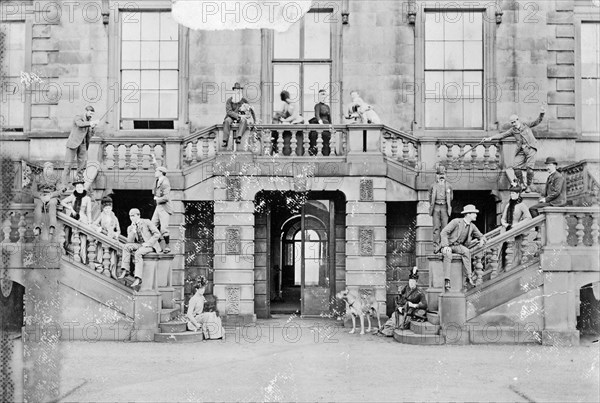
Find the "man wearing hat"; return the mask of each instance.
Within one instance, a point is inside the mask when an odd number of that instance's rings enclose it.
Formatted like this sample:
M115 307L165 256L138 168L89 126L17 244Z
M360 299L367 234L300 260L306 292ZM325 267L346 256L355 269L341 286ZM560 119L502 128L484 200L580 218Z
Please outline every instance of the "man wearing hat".
M483 141L488 142L497 140L501 140L507 137L512 136L517 140L517 145L513 169L518 182L527 193L531 192L531 186L533 182L535 158L538 147L538 141L533 135L531 128L536 126L542 121L545 114L545 109L542 105L539 117L535 121L528 123L522 123L517 115L512 115L510 118L511 129L493 136L484 138ZM525 168L527 172L527 182L526 184L522 172Z
M381 332L387 336L393 336L393 331L398 328L407 329L410 327L410 322L418 313L426 315L427 303L427 299L425 293L416 285L419 277L416 265L409 275L408 284L401 289L395 300L395 309L389 320L385 324Z
M152 223L159 228L165 242L164 253L169 253L170 251L169 245L170 239L169 229L168 231L170 217L173 212L170 199L170 193L171 189L170 182L166 175L167 171L165 167L159 166L155 168L155 176L156 180L153 189L154 200L156 203L156 207L152 217Z
M433 221L433 241L434 251L437 253L440 249L440 231L448 224L448 220L452 210L451 205L453 197L453 190L450 185L446 182L446 170L445 166L441 165L437 167L436 178L436 182L432 184L429 190L429 200L430 202L429 213Z
M237 81L232 89L234 92L233 96L227 99L226 104L226 116L223 125L223 132L222 147L227 147L231 130L232 123L239 123L239 125L236 137L236 143L240 143L242 135L244 134L248 126L246 119L240 112L240 108L245 104L249 104L249 102L244 98L242 92L243 88Z
M478 239L481 245L485 244L486 240L483 235L473 223L476 219L479 212L474 205L469 204L465 206L462 212L463 218L458 218L451 221L441 232L441 244L443 256L443 260L445 281L445 290L450 289L450 267L453 253L459 254L462 259L463 266L466 282L472 286L475 286L471 265L471 258L469 248L473 238Z
M134 275L135 279L131 286L132 288L142 284L143 268L143 256L154 251L158 252L162 251L158 242L160 237L160 233L154 224L149 219L141 219L140 212L137 208L132 208L129 213L132 224L128 227L127 234L127 244L124 246L121 267L121 272L117 279L123 279L128 273L130 268L131 254L134 253L134 265L135 263Z
M61 193L59 189L60 185L60 177L54 170L54 164L51 162L46 162L42 172L34 177L32 184L32 195L34 199L34 235L40 235L42 222L42 210L46 211L48 215L50 237L52 236L57 225L56 210L59 202L58 199Z
M77 159L77 176L83 176L87 162L87 154L90 144L90 140L99 121L91 120L95 113L94 107L88 105L85 109L85 114L75 116L70 134L66 143L65 167L62 176L62 180L63 184L67 184L69 175L73 164Z
M507 231L511 230L514 226L532 219L529 209L523 201L521 195L521 188L518 186L514 186L509 189L510 193L510 198L508 203L504 209L501 218L501 223L505 230ZM519 235L515 237L513 249L513 257L512 268L520 264L522 256L522 247L523 235ZM500 262L504 261L504 256L506 248L506 243L504 243L500 251ZM505 268L505 263L500 266Z
M538 209L550 206L558 207L567 205L566 181L560 172L558 172L557 167L558 163L554 157L548 157L545 162L549 175L547 179L544 193L544 197L540 198L538 203L531 207L530 210L533 217L535 217L539 215Z

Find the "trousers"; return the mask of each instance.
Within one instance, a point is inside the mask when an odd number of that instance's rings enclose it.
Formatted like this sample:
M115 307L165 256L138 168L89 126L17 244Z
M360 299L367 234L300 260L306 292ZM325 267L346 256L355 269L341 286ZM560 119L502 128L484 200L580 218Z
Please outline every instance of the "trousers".
M467 278L471 278L472 274L471 258L469 249L463 245L451 245L451 253L443 253L443 259L444 275L445 279L450 279L450 269L452 258L453 253L460 255L462 259L463 267L463 272Z

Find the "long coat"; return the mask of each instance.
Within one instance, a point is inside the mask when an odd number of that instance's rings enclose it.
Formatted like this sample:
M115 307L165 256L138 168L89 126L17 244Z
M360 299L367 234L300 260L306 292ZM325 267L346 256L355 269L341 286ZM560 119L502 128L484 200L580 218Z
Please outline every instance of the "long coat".
M546 203L549 203L553 206L565 206L567 203L566 186L566 182L562 174L556 171L548 177L546 184L544 195L545 195Z
M153 195L158 198L156 200L157 205L162 205L167 213L172 214L173 210L172 206L170 202L170 194L171 188L169 179L165 175L156 180L153 190Z
M138 224L140 227L143 239L141 240L138 239L137 234L136 225L132 223L128 228L127 233L128 243L136 243L141 244L145 243L154 248L158 253L162 250L158 241L160 237L160 233L157 228L150 220L146 219L140 219Z
M441 232L441 247L446 247L456 243L456 242L463 231L467 229L467 224L463 218L456 218L449 223ZM480 239L484 238L483 235L473 223L470 223L467 236L464 245L467 246L472 242L473 238Z
M91 121L88 121L85 115L77 115L74 119L72 128L69 136L67 142L67 148L73 149L77 149L82 143L85 139L86 145L86 149L89 148L90 140L94 133L95 129L91 127Z

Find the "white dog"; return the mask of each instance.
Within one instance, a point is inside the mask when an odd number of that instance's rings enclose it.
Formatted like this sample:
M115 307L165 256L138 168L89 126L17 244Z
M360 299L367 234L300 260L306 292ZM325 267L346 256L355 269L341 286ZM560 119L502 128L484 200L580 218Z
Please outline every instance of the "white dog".
M346 314L351 314L353 326L352 330L348 333L352 334L355 333L356 325L356 316L359 316L360 320L361 330L360 334L365 335L364 322L364 318L366 315L368 322L368 327L367 332L371 332L371 321L370 317L373 313L376 315L378 323L378 330L381 326L378 308L378 304L374 296L370 295L361 295L360 298L353 294L347 289L336 294L337 298L345 301L346 305Z

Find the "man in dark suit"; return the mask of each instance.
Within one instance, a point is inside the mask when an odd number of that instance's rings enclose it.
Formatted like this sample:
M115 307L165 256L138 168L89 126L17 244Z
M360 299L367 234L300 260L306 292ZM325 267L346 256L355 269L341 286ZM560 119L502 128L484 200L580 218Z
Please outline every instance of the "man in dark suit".
M154 224L149 219L140 219L140 211L135 208L130 210L129 215L132 222L127 231L127 243L123 250L121 269L121 273L117 279L123 279L129 272L131 258L131 254L135 252L134 257L135 268L134 273L135 280L130 287L134 288L142 283L143 265L143 256L152 252L160 252L161 248L158 242L160 237L160 233Z
M170 182L166 175L167 171L165 167L160 166L155 168L155 176L156 180L153 189L154 199L156 203L156 207L152 217L152 223L156 226L160 226L160 232L165 242L164 254L170 252L169 244L170 240L170 234L168 230L170 217L173 212L170 199L170 193L171 189Z
M95 113L93 106L87 106L85 115L75 115L72 128L66 144L65 168L62 175L62 182L65 186L69 182L68 177L76 159L77 161L77 177L82 177L86 167L87 161L87 152L90 144L90 140L93 135L98 122L92 119Z
M471 286L475 285L472 273L470 252L469 247L474 237L479 240L481 245L485 244L486 240L484 236L473 223L476 220L478 211L474 205L469 204L465 206L461 213L465 217L452 220L441 232L441 244L442 248L445 282L445 290L450 289L450 277L449 273L453 253L461 255L466 280Z
M242 136L245 132L248 126L245 115L242 114L240 110L243 104L249 104L248 101L244 98L242 92L243 88L237 81L232 89L234 92L233 96L227 99L226 104L226 114L223 125L223 132L222 147L227 147L229 139L232 124L239 123L239 125L236 137L236 143L240 144Z
M547 179L545 188L544 197L540 198L538 203L534 205L529 209L533 218L539 215L538 209L549 206L559 207L567 205L566 185L566 181L560 172L557 171L557 163L556 159L552 157L548 157L545 162L548 171L550 175Z
M442 229L447 226L449 217L451 215L452 209L451 205L453 197L453 189L446 181L446 168L442 165L437 167L436 178L436 182L432 184L429 190L429 200L430 202L429 213L432 217L433 233L433 241L434 251L437 253L440 249L440 233Z

